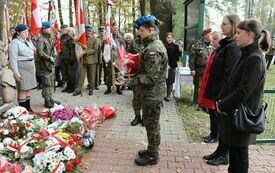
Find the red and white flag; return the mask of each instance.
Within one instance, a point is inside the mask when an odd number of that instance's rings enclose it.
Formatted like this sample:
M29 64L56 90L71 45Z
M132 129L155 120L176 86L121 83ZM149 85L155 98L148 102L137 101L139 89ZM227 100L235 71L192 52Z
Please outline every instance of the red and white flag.
M111 29L112 25L111 14L111 7L113 3L112 0L107 0L107 6L106 21L106 25L104 39L104 51L103 53L105 62L108 63L111 59L112 40L112 36Z
M86 49L87 47L87 41L85 31L85 20L84 15L83 4L82 0L76 0L76 8L75 6L76 14L75 12L76 20L76 30L75 34L77 42L76 46L75 47L76 55L79 60L83 54L83 49Z
M31 33L32 35L36 35L40 33L40 30L42 26L42 23L40 13L39 6L38 8L37 0L30 0L31 2Z
M21 24L23 24L28 25L27 12L27 7L26 2L22 2L22 9Z
M54 28L56 33L55 38L55 50L57 54L59 54L61 47L60 37L59 30L60 27L59 26L57 12L55 2L56 1L52 0L49 3L49 10L50 18L50 22Z

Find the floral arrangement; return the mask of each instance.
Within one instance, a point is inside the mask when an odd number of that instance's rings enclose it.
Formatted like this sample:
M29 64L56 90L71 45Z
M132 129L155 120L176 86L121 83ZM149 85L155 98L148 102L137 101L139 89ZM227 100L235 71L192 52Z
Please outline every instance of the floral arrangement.
M6 161L4 165L0 161L0 172L10 172L15 173L27 171L41 173L39 172L61 173L67 171L71 171L81 163L81 155L83 148L90 148L93 146L96 133L93 129L93 127L104 119L112 118L115 114L115 109L106 104L99 108L75 108L75 109L60 107L56 109L52 109L48 112L37 115L30 113L21 107L12 108L0 117L0 135L3 140L0 144L0 159ZM23 161L25 165L22 166Z
M127 53L123 45L121 45L118 51L118 58L115 63L115 65L119 70L122 74L124 74L133 75L137 73L139 64L139 54L135 54Z
M59 119L62 120L71 120L74 116L75 114L73 110L69 108L62 108L64 109L59 109L53 112L52 115L51 119L53 122Z

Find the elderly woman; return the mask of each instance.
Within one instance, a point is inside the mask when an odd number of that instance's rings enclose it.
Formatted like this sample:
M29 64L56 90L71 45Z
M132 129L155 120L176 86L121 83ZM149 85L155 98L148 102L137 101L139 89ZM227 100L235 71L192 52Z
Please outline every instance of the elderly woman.
M37 85L35 74L34 53L35 48L34 47L32 43L33 42L28 41L29 33L27 27L23 24L19 24L15 29L16 33L13 35L13 39L11 43L10 42L9 53L10 64L14 74L15 79L17 83L18 91L18 101L20 106L25 107L28 111L32 111L30 107L30 90L36 87Z

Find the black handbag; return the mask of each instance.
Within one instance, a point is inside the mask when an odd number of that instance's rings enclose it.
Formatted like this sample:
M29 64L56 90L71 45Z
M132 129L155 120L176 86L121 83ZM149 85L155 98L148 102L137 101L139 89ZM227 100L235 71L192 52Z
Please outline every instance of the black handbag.
M265 111L267 107L267 104L263 105L262 106L260 111L258 115L253 114L253 112L242 103L238 110L235 113L233 117L233 126L238 130L242 132L253 134L259 134L263 132L265 128L265 120L266 116L265 115Z
M238 130L242 132L253 134L259 134L263 132L265 128L265 120L266 116L265 115L265 111L267 107L267 103L263 104L261 107L260 112L256 115L248 108L245 105L245 103L241 103L240 107L236 111L233 117L233 126ZM264 81L265 77L265 73L264 73L257 87L255 88L258 88L260 83L261 83ZM264 65L263 68L265 68Z

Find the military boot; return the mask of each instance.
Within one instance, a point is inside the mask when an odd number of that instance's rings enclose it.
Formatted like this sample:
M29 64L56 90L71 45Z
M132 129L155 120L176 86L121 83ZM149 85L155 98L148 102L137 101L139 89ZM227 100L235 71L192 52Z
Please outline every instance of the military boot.
M139 158L135 159L135 161L136 165L141 166L154 165L158 164L159 160L159 157L157 152L155 152L147 151L147 154L144 154L144 156L140 156Z
M140 157L144 157L150 154L151 153L147 151L149 150L140 150L139 149L138 154Z
M106 95L111 93L111 87L108 86L106 91L103 93L106 94Z
M53 103L50 99L46 99L45 102L44 106L47 108L53 108L54 106L54 101Z
M131 121L131 126L135 126L142 122L141 116L140 115L136 115L134 119L134 120Z
M117 88L116 93L120 95L122 95L123 94L121 90L120 86L117 86Z

